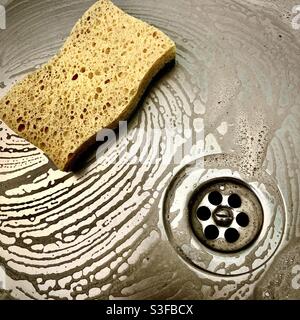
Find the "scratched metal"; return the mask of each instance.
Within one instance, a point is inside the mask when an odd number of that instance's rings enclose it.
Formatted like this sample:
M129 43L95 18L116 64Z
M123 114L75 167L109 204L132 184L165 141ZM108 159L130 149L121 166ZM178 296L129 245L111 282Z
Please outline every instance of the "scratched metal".
M6 272L4 296L19 299L176 299L273 299L300 298L300 214L299 209L300 117L300 31L292 28L295 15L291 11L298 1L236 0L120 0L114 2L127 12L160 28L176 42L178 50L176 66L153 84L129 124L128 136L121 136L120 141L98 160L93 156L85 159L84 169L75 174L59 172L39 150L10 131L4 123L0 122L0 262ZM206 170L219 165L222 161L224 174L233 169L246 180L258 185L268 185L268 181L272 181L269 191L275 200L272 206L279 205L281 196L284 200L284 225L283 234L274 253L264 264L252 269L247 265L244 273L231 276L224 274L208 273L191 265L182 259L169 240L163 222L165 213L163 203L171 197L167 191L180 172L192 164ZM45 62L59 50L75 22L94 1L76 0L7 0L7 29L0 32L0 96L4 95L14 83ZM141 149L142 161L138 164L124 157L111 164L116 153L127 146ZM189 143L188 129L192 129L193 145L187 149L185 157L178 163L173 162L176 150ZM177 129L177 133L158 138L153 133L153 128ZM256 265L261 257L251 254L251 264ZM258 254L267 254L269 246L257 249ZM273 235L266 235L271 247L275 241ZM166 152L166 147L176 145L174 152ZM179 192L179 203L186 201ZM245 263L250 259L242 252ZM202 158L217 153L227 154Z

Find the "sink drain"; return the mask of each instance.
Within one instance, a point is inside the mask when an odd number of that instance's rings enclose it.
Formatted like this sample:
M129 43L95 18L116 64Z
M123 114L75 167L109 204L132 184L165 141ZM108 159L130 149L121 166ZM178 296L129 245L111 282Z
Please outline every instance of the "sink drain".
M251 187L236 179L229 178L227 179L214 179L205 183L197 189L192 196L188 204L191 224L193 230L198 239L204 244L211 249L223 252L233 252L241 250L253 242L258 236L261 230L263 222L263 213L261 203Z
M272 177L265 170L259 170L258 174L250 180L230 165L238 162L233 155L220 154L205 157L188 164L175 175L167 188L163 202L163 221L166 232L166 236L180 258L191 267L217 275L235 276L252 272L262 266L274 255L282 240L285 227L285 208L280 191Z

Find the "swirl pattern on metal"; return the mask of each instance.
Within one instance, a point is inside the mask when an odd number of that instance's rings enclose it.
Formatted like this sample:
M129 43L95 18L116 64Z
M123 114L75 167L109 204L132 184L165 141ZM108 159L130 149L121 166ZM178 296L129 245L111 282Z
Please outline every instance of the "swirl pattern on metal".
M298 247L300 234L299 193L300 134L299 130L300 76L300 33L291 26L294 1L240 0L150 0L115 0L116 4L129 13L158 27L169 35L177 43L178 53L175 67L154 83L130 122L127 136L121 136L119 142L98 159L91 155L80 172L67 174L57 170L39 150L10 131L4 123L0 121L0 263L6 270L6 293L14 298L37 299L154 299L235 299L281 297L300 297L298 287L300 256ZM166 230L164 203L174 196L167 193L173 186L181 172L188 170L194 162L204 175L218 164L223 176L236 172L238 177L255 185L263 193L270 194L275 203L265 205L280 209L272 227L264 234L271 239L269 247L257 248L257 255L269 257L268 261L257 269L260 262L253 253L247 265L237 256L237 264L225 264L209 252L204 256L191 256L191 251L184 252L193 259L194 267L189 267L181 253L176 252ZM25 0L13 1L6 6L7 28L0 31L0 96L4 95L15 82L45 62L57 52L76 21L94 1L55 0L51 1ZM116 153L126 147L139 149L142 161L137 163L125 157L112 163ZM177 150L189 145L180 163L174 162ZM153 128L170 129L170 134L158 138L153 132ZM177 146L173 153L165 152L169 145ZM198 185L199 179L188 187L194 190ZM275 242L273 232L277 230L279 237ZM186 200L179 196L178 206ZM202 158L217 153L222 155ZM182 233L182 244L186 239ZM207 268L214 271L207 274ZM284 263L288 260L289 269Z

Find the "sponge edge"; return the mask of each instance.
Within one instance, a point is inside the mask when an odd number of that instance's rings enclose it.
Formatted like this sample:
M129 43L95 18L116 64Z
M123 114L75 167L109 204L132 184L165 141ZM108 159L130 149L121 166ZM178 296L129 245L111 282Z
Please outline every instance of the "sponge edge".
M14 86L6 96L0 100L0 118L14 131L42 150L60 170L70 170L70 165L86 147L95 141L95 137L98 131L104 128L116 128L120 120L126 120L135 108L148 85L152 79L165 65L175 59L176 50L174 42L158 29L125 13L107 0L102 0L96 2L75 25L70 35L58 54L40 69L30 75Z

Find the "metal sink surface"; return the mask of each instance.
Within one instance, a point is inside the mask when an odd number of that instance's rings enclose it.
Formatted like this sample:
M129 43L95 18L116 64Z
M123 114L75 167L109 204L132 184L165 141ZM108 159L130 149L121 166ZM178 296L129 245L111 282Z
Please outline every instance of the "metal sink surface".
M175 64L152 83L128 124L127 134L120 133L118 141L99 157L92 154L82 159L84 163L80 171L67 173L59 171L39 149L19 137L0 120L0 281L3 287L0 297L16 299L300 299L300 214L299 210L300 116L300 18L300 1L236 0L115 0L115 4L126 12L159 28L176 41L177 55ZM7 8L6 30L0 30L0 93L1 97L19 80L42 65L58 52L76 22L94 2L85 0L15 0L0 2ZM235 247L221 240L216 244L209 241L201 242L204 226L195 217L194 204L203 203L205 185L222 180L224 193L231 182L243 187L242 197L257 199L260 204L247 203L249 208L257 208L257 224L251 228L257 232ZM220 230L232 221L232 213L222 206L213 216L220 224ZM125 150L130 151L120 158L115 156ZM224 201L229 197L229 193L222 196Z

